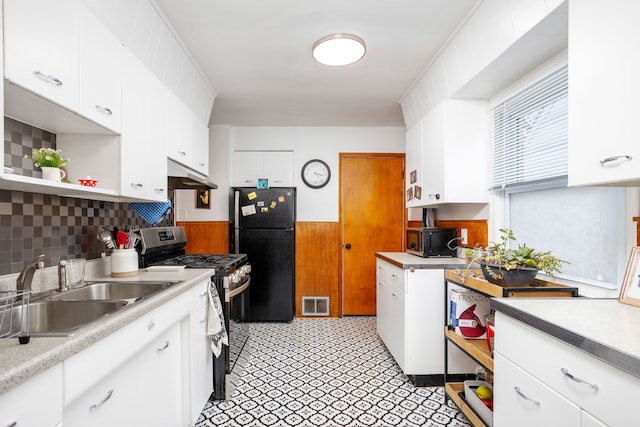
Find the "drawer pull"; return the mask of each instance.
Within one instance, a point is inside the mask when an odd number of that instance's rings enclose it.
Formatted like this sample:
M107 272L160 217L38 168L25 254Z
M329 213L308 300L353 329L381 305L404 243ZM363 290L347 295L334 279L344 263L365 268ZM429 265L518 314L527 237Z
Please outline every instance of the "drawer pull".
M59 79L54 76L45 74L39 71L35 71L34 74L41 79L56 86L62 86L63 82Z
M113 114L112 110L107 107L104 107L100 105L96 105L95 108L100 112L104 114L109 116Z
M12 422L5 427L17 427L18 424L17 421L14 421Z
M629 155L619 155L621 156L617 156L609 157L599 161L599 162L602 167L606 167L614 162L621 162L619 163L625 162L623 161L630 162L633 158L633 157Z
M112 396L113 392L112 388L111 390L109 390L105 398L100 402L96 404L91 405L89 409L90 411L91 412L105 404L108 400L109 401Z
M596 384L590 383L574 376L565 368L561 368L561 371L564 376L578 383L583 383L591 387L594 391L598 391L600 387Z
M529 401L533 403L534 405L539 407L540 406L540 402L532 399L528 397L523 393L521 391L519 387L517 386L514 387L514 388L517 394L524 399Z
M168 348L170 344L170 342L168 341L166 341L163 347L157 349L157 350L158 353L162 352Z

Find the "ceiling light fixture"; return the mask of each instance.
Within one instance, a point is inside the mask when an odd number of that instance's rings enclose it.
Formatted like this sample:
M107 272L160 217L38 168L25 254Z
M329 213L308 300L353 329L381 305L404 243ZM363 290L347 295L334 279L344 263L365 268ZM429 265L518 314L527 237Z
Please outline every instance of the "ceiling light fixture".
M322 64L332 66L342 66L352 64L363 58L366 52L366 44L361 38L351 34L343 34L339 33L327 36L320 39L313 45L312 52L314 59Z

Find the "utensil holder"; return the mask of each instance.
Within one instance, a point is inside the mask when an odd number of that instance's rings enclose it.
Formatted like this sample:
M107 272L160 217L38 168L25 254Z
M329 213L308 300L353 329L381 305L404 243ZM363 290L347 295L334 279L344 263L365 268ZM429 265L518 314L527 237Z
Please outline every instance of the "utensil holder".
M127 249L115 250L111 255L111 277L116 278L120 278L136 276L138 275L138 255L136 249L130 248L132 249Z

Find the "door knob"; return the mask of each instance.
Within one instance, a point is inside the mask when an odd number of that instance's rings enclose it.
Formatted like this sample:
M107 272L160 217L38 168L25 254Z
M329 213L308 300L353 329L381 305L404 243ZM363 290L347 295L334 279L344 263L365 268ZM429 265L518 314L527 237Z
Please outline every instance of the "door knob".
M349 243L348 242L345 246L345 247L347 250L351 249L351 244Z

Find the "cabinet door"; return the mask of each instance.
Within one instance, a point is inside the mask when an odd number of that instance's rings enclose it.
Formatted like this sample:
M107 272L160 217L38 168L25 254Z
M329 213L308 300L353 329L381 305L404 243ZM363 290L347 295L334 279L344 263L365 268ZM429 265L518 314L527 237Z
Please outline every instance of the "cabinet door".
M418 194L415 187L423 187L423 145L422 122L417 122L406 134L405 146L406 152L406 162L405 185L407 190L411 189L412 195L411 199L406 198L406 207L411 207L423 205L422 198L422 191ZM412 183L411 180L415 174L416 181Z
M207 306L205 305L190 316L190 364L189 368L190 382L190 418L192 425L194 425L210 396L213 391L213 354L210 345L210 340L206 333Z
M77 112L79 87L78 70L79 58L78 49L79 27L79 3L75 0L54 1L44 0L5 0L3 4L4 12L4 74L6 79L62 106Z
M195 114L192 114L193 132L193 158L192 167L196 170L208 176L209 174L209 129L206 123L201 121Z
M445 103L441 103L428 113L422 121L423 143L423 181L422 198L425 203L437 203L444 198L445 185L444 180L445 156L444 152L445 124Z
M0 426L47 426L51 427L59 425L62 421L62 403L63 376L62 364L59 364L22 384L16 388L0 396Z
M616 183L640 183L640 147L637 130L637 120L640 115L640 106L637 101L640 96L640 62L637 57L640 28L637 23L640 18L640 3L633 0L619 0L612 3L594 0L572 2L569 19L569 185Z
M166 142L166 102L167 90L157 78L127 49L123 49L123 110L121 148L120 156L121 172L120 191L122 195L139 199L163 201L167 199L166 189L167 181Z
M389 350L401 368L403 372L406 372L406 316L405 303L406 293L402 290L390 284L387 291L389 294L388 298L389 302L389 334L387 346Z
M121 132L122 66L122 46L120 42L85 6L80 5L80 68L79 72L80 86L80 99L79 112L83 115L117 133Z
M167 156L172 159L185 165L191 165L194 155L192 151L193 147L193 137L192 113L186 105L173 93L168 93L167 142Z
M537 427L541 426L554 427L575 427L580 426L580 408L575 405L515 365L497 352L494 355L494 427L510 427L514 426L525 427Z
M268 178L270 187L290 187L294 185L293 172L293 151L269 151L264 152L263 163L263 176L258 178Z
M257 187L258 178L266 178L263 175L263 164L264 156L262 151L234 151L234 162L233 167L234 179L233 181L235 186L248 187Z
M142 414L138 425L161 426L171 427L182 425L182 372L180 322L171 327L148 345L135 357L131 364L138 367L137 383L138 387L138 401L135 410Z
M376 294L376 326L378 334L387 347L389 347L390 329L391 329L390 324L391 323L390 314L391 298L390 300L391 293L389 292L390 286L386 280L384 280L378 275L377 279Z
M143 413L138 410L137 404L138 394L136 384L136 380L138 373L138 367L128 360L64 408L63 419L64 427L106 427L136 425L144 425L144 418L139 414Z

